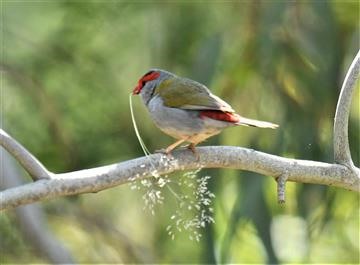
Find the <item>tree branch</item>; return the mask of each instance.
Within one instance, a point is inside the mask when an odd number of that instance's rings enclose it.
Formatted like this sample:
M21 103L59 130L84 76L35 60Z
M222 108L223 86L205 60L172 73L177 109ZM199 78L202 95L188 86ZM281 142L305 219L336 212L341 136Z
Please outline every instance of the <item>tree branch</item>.
M148 157L143 157L111 165L61 174L53 174L51 179L44 179L18 187L6 190L0 193L1 202L0 210L12 208L21 205L63 196L83 193L96 192L139 179L151 177L155 170L158 175L168 174L176 171L196 169L200 167L207 168L227 168L247 170L276 177L287 174L287 181L328 185L360 192L360 184L359 169L353 170L341 165L310 161L284 158L245 148L224 146L196 148L200 156L199 160L195 159L191 151L185 150L178 150L173 153L173 157L169 162L166 156L159 154L155 154Z
M14 139L7 134L3 129L0 129L0 145L4 147L9 153L13 155L16 159L23 167L27 171L34 181L41 179L49 179L51 174L30 152Z
M182 170L191 170L200 168L229 168L246 170L272 176L278 181L278 200L281 202L285 200L285 187L286 181L319 184L338 187L360 192L360 169L354 166L351 157L348 139L348 120L352 96L355 84L359 74L360 62L360 52L358 52L345 78L337 105L334 126L334 142L335 164L304 160L289 159L245 148L224 146L210 147L201 147L197 148L200 157L198 161L189 150L178 150L174 152L171 160L164 155L156 154L102 167L60 174L51 173L28 151L15 140L10 137L7 133L0 129L0 144L19 161L36 182L5 190L0 193L0 210L12 208L18 206L61 196L100 191L115 186L151 176L155 174L162 175Z
M348 135L348 123L352 97L356 82L359 76L360 66L360 52L359 50L351 65L347 73L342 86L337 105L336 110L334 122L334 158L335 162L350 167L354 167L349 146Z

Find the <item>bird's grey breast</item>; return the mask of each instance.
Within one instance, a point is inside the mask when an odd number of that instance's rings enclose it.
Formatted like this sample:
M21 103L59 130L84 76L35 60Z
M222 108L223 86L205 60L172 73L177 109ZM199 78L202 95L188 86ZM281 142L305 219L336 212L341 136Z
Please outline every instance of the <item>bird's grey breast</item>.
M162 130L166 133L176 138L182 137L185 135L190 135L201 132L204 128L204 124L203 120L199 116L199 112L195 110L185 110L178 108L174 108L168 107L164 105L163 100L158 94L149 101L148 105L148 109L156 125Z

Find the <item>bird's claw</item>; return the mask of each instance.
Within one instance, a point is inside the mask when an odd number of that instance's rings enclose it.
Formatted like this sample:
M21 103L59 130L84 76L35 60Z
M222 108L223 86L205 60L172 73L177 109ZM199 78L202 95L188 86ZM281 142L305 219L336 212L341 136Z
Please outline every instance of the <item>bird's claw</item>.
M162 154L166 153L166 149L163 148L161 149L156 150L153 152L158 153L164 153Z
M187 149L191 150L195 157L198 162L200 160L200 156L196 149L194 143L193 145L192 143L188 145L187 148Z
M173 157L171 153L172 152L166 149L162 148L162 149L155 150L155 154L156 153L162 154L167 156L167 157L172 159Z
M173 149L173 147L169 146L169 148L163 149L155 150L155 153L158 153L166 155L167 157L172 159L173 158L173 154L172 156L171 152ZM194 155L196 159L196 161L198 161L200 160L200 156L196 149L194 144L190 144L185 147L190 150L191 150Z

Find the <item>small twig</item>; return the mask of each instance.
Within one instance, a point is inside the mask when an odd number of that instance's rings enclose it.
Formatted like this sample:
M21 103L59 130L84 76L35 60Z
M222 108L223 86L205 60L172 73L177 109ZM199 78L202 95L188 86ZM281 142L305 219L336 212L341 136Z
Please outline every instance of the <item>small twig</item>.
M288 178L288 174L285 173L285 174L280 175L277 179L276 177L277 185L277 191L278 203L281 204L285 203L286 199L286 183Z
M0 129L0 145L4 147L23 167L27 171L34 181L42 179L50 179L51 173L43 166L41 162L36 159L29 151L14 139L5 132L4 130Z
M360 52L359 50L351 65L347 73L342 86L337 105L334 123L334 158L335 162L349 167L354 167L350 152L348 136L348 122L353 92L355 87L356 82L359 76L360 66Z

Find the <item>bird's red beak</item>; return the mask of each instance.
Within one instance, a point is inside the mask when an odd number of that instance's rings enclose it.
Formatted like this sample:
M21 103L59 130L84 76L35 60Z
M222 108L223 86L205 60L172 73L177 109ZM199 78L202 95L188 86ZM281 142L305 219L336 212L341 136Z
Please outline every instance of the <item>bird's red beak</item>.
M132 94L135 95L139 94L142 88L142 85L140 81L138 84L133 90Z

